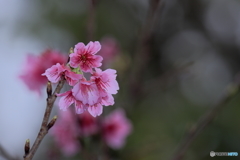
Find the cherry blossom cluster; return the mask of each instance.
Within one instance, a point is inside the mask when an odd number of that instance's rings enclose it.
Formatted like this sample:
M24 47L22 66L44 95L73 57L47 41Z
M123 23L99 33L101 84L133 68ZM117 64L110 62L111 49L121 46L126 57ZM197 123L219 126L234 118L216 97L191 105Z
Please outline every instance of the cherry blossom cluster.
M58 120L50 132L53 136L56 143L60 148L63 153L67 156L71 156L79 152L83 146L82 147L80 143L83 138L89 138L92 136L100 135L101 138L98 140L103 140L105 144L109 147L113 149L119 149L124 146L126 137L131 133L132 129L132 125L130 121L126 118L124 110L120 109L116 109L116 110L112 112L108 115L102 119L92 117L88 112L84 112L84 113L77 116L74 116L70 109L65 112L60 112Z
M69 53L69 61L66 65L58 63L47 69L42 75L47 77L50 82L55 83L59 82L62 76L63 76L68 84L72 86L70 90L63 93L56 95L62 97L59 101L59 105L60 109L65 111L70 105L74 104L76 113L80 114L87 111L94 117L98 116L102 114L103 106L108 106L114 104L114 99L112 95L117 93L119 89L118 83L116 80L116 70L110 69L103 71L99 68L102 64L103 57L95 54L101 49L100 42L96 41L94 42L89 42L85 47L84 43L79 43L74 46L73 53ZM87 80L84 74L90 74L90 78Z

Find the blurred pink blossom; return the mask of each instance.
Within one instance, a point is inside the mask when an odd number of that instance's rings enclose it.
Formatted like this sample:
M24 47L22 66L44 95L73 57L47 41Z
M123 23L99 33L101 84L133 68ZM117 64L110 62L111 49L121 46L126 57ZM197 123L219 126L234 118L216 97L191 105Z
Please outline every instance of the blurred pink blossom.
M83 112L85 113L79 115L79 120L80 130L80 134L83 136L89 136L94 134L97 133L98 129L97 123L97 119L95 118L87 112Z
M29 54L27 57L27 59L23 70L21 75L19 76L21 80L25 83L30 90L38 92L39 96L41 93L41 88L46 85L47 81L47 78L42 76L41 74L45 72L45 70L54 65L57 63L61 63L59 64L65 63L67 59L65 58L68 58L59 52L52 50L49 49L45 51L39 56L37 56Z
M130 121L126 118L124 111L121 109L117 109L111 113L104 119L103 124L103 135L104 139L109 147L114 148L112 149L117 149L121 148L125 144L125 140L127 136L131 133L132 129L132 125Z
M50 131L50 135L51 133L56 143L64 154L67 156L72 156L78 152L79 152L80 148L80 144L77 138L78 136L78 130L76 122L76 120L71 112L71 110L68 110L64 112L60 112L59 118L58 119L55 124Z
M103 64L104 66L108 66L113 60L116 57L117 53L118 55L120 51L119 47L120 48L118 43L116 39L112 37L104 37L103 39L102 37L101 44L102 45L101 49L98 54L102 56L104 59Z
M74 49L74 53L70 54L70 66L74 68L76 68L80 66L80 69L84 72L88 72L92 73L92 68L100 67L103 64L101 63L103 59L101 56L97 55L95 55L101 48L101 46L99 42L97 41L94 42L90 41L85 47L84 43L80 43L76 44Z

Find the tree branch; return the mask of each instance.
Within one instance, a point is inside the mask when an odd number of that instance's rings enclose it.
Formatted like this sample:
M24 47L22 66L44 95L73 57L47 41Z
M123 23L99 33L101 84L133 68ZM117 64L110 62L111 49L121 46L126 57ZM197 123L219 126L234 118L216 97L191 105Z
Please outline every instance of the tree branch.
M131 91L135 98L142 94L141 93L142 91L140 90L143 82L141 77L145 68L149 61L151 56L151 48L154 36L154 30L156 26L156 23L160 15L160 12L162 8L163 4L162 0L149 0L149 7L144 25L142 27L140 32L140 36L138 38L138 42L137 42L135 51L133 56L133 60L131 68L132 68L131 72L129 72L129 83L131 90Z
M59 93L63 86L65 82L65 81L64 77L62 77L55 90L53 94L50 94L48 93L47 103L45 112L42 123L40 130L36 139L28 154L24 155L24 160L30 160L32 159L40 144L45 136L48 132L48 125L49 119L53 106L54 103L57 97L56 94Z
M231 99L239 93L240 89L240 84L239 79L236 79L237 81L229 86L226 91L216 105L206 112L199 120L187 133L185 137L182 141L178 147L176 152L173 157L172 160L182 160L187 150L191 144L195 139L206 127L206 126L210 124L221 110Z

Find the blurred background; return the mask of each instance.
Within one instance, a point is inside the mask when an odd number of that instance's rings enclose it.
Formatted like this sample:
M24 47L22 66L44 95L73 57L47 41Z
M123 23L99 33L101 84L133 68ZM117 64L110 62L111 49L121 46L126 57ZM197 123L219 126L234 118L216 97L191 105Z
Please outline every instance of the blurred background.
M118 107L124 108L128 117L133 123L133 132L128 138L124 148L116 152L118 159L125 160L147 160L170 159L174 156L176 149L188 129L207 111L219 100L225 89L233 80L240 70L240 0L234 0L88 0L34 0L12 0L6 1L0 0L0 47L1 51L0 66L0 88L0 143L11 155L21 157L25 154L23 149L25 141L29 138L32 145L38 132L45 109L45 101L46 95L40 96L29 90L18 77L21 73L27 54L39 54L47 48L56 49L65 53L78 42L101 41L109 40L115 47L115 51L103 67L116 69L118 73L118 80L120 87L119 93L115 97L115 105L111 107L105 107L103 111L107 113ZM184 159L190 160L212 159L209 155L210 151L221 152L240 152L240 94L230 100L212 123L196 138L187 151ZM36 155L35 159L47 159L47 151L51 137L47 135ZM55 113L58 108L54 107Z

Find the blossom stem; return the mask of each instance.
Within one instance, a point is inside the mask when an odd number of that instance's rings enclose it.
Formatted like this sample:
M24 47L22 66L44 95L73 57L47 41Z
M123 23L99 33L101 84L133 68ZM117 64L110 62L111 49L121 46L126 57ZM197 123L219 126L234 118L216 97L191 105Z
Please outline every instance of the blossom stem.
M54 103L57 97L56 94L60 94L59 93L63 86L65 82L65 81L64 77L62 77L57 86L53 94L47 98L47 101L45 113L43 119L40 130L36 139L28 154L24 156L24 160L32 160L32 159L40 144L45 136L48 132L48 123L49 119L53 106Z
M187 150L191 144L196 138L214 119L217 115L230 100L239 93L240 89L240 82L237 82L229 86L226 91L218 102L200 118L196 124L187 132L181 143L180 143L172 160L182 160Z

